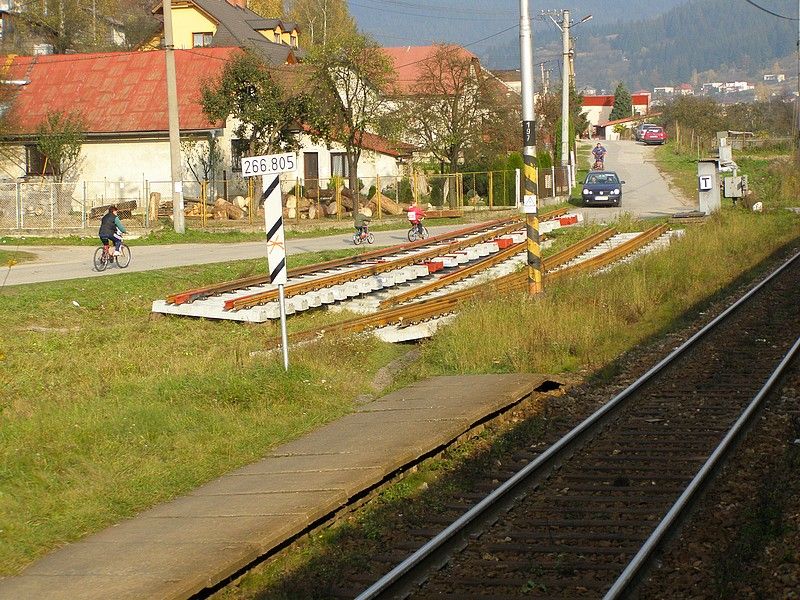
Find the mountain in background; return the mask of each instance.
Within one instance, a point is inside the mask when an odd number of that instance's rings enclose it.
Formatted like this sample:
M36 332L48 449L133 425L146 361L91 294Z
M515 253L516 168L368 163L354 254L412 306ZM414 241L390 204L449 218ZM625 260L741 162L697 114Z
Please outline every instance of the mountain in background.
M423 0L349 0L350 10L361 30L370 34L383 46L424 45L445 42L456 43L467 46L489 66L500 68L515 68L519 63L519 0ZM661 14L686 0L572 0L547 4L538 1L530 2L530 12L534 20L535 38L555 39L557 31L552 23L538 20L540 10L568 8L577 20L589 14L593 15L592 25L628 22Z
M645 19L611 24L593 21L574 29L576 77L578 87L598 88L610 92L620 80L633 90L688 82L696 85L706 81L760 79L760 74L767 70L782 69L789 79L795 75L792 66L797 40L797 21L775 17L742 0L684 0L671 6L661 14ZM554 82L560 80L561 41L557 35L554 39L540 36L536 42L535 63L547 61ZM508 42L504 46L493 48L485 58L488 65L509 68L519 68L519 45ZM795 0L760 0L759 4L776 13L796 19L797 5Z

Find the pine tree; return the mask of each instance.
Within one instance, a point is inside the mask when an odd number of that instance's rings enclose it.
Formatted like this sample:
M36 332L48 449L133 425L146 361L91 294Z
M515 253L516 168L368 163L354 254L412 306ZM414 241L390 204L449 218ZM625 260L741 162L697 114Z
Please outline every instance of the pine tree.
M611 121L632 116L632 101L630 93L621 81L617 86L614 95L614 103L613 108L609 117Z

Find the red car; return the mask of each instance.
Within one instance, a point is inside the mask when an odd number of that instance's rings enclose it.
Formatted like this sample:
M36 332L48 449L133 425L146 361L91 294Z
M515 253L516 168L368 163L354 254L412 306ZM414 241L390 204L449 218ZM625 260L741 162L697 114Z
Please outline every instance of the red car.
M642 141L646 144L663 144L667 141L667 136L665 130L661 127L654 127L644 131L642 135Z

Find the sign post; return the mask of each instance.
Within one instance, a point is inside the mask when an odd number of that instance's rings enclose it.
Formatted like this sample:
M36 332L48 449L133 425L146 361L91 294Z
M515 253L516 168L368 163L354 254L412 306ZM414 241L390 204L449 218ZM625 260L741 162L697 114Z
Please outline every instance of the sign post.
M292 172L296 170L297 159L294 153L277 154L242 158L242 177L262 176L262 198L264 202L265 226L267 241L267 254L270 282L278 285L284 369L288 371L288 338L286 324L286 312L284 286L287 280L285 237L283 223L283 211L280 186L280 174L287 172Z

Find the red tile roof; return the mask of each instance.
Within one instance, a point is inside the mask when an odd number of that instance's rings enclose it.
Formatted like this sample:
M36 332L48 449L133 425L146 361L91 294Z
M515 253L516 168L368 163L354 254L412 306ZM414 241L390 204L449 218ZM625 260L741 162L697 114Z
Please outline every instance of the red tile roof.
M582 106L613 106L614 102L614 95L585 95L582 102ZM650 93L636 93L631 96L632 104L638 106L645 105L649 105L650 97Z
M15 133L32 134L49 111L77 112L81 114L88 134L161 132L168 131L168 118L164 51L14 57L8 68L4 68L3 80L29 80L28 84L19 87L11 112ZM208 121L199 103L203 82L218 76L229 58L239 48L206 48L175 51L179 105L180 130L204 130L222 125ZM11 58L0 58L0 69Z
M422 63L434 55L441 45L431 45L429 46L409 46L381 48L385 55L391 60L396 75L395 92L402 94L410 94L423 72ZM449 45L459 56L471 60L478 60L475 55L461 46Z

